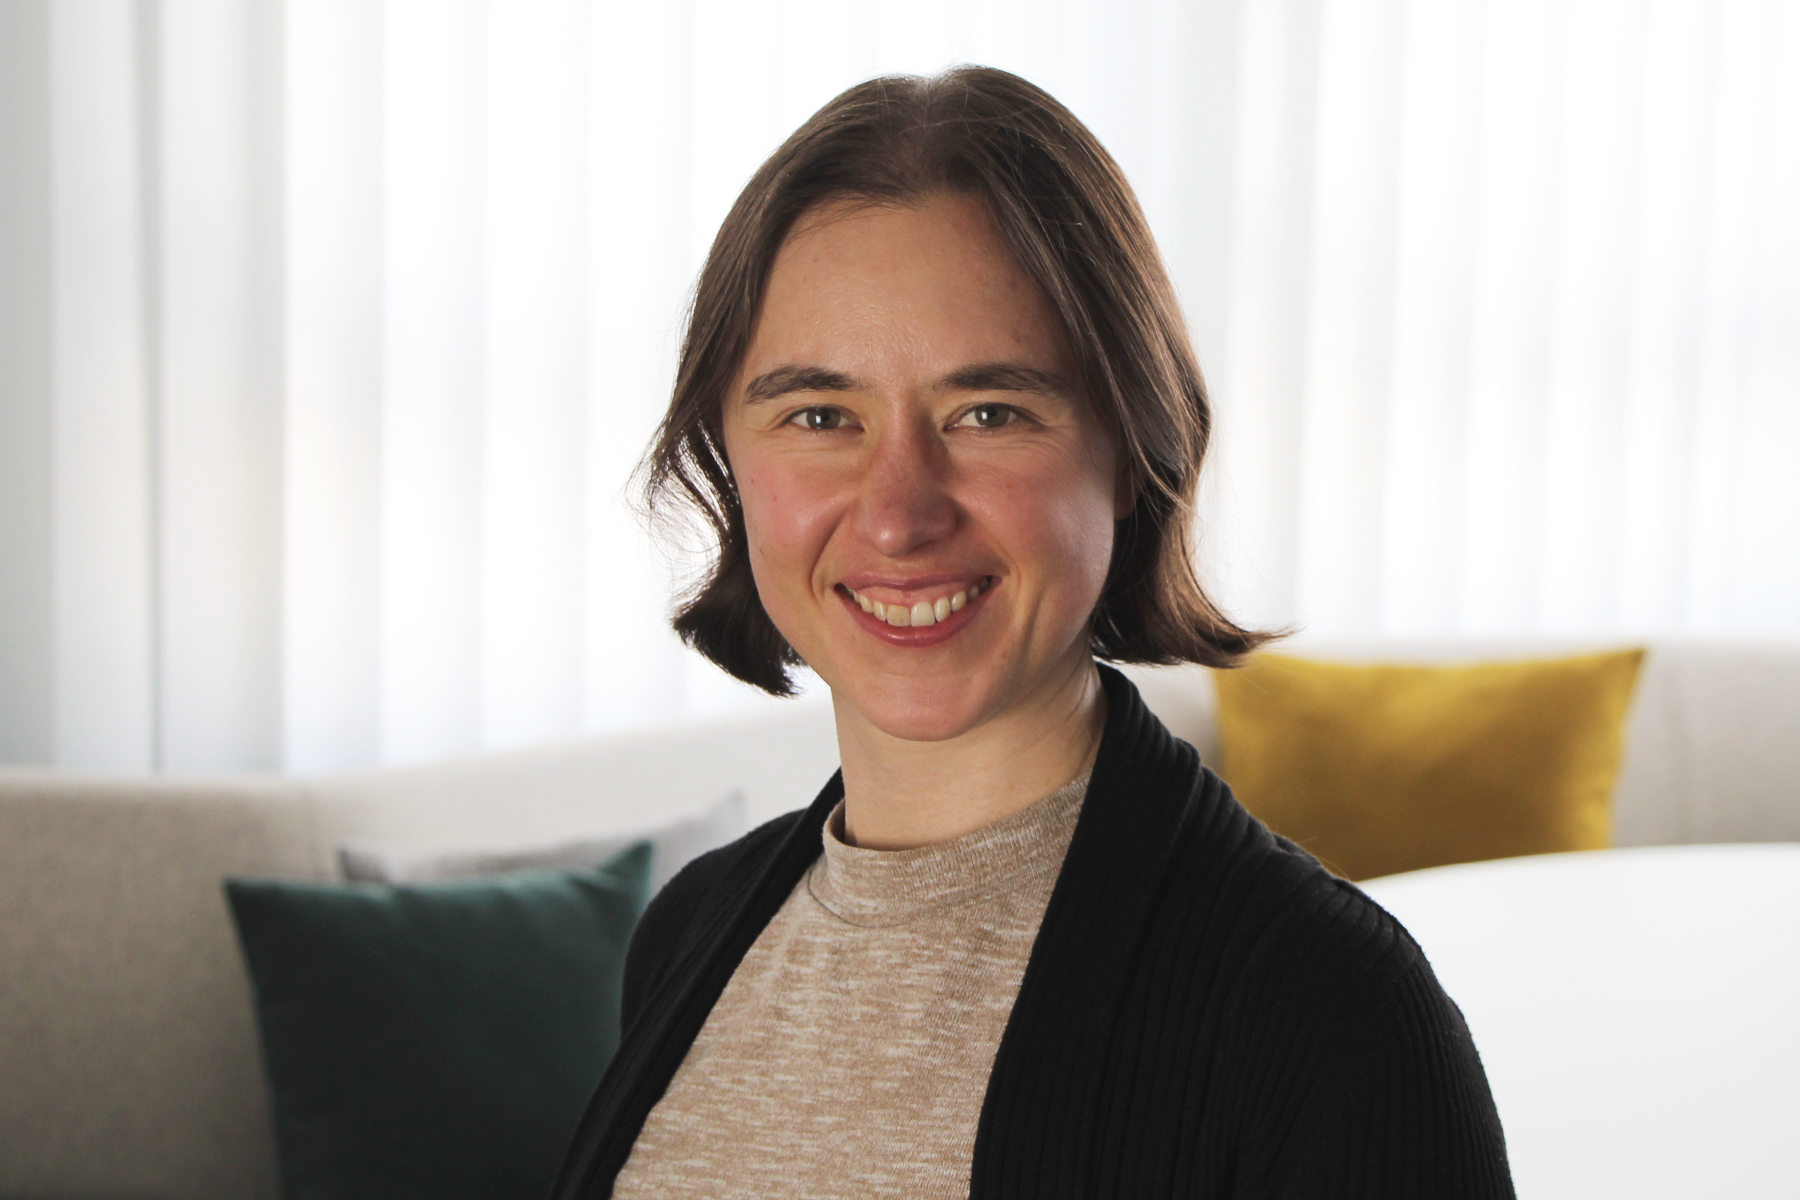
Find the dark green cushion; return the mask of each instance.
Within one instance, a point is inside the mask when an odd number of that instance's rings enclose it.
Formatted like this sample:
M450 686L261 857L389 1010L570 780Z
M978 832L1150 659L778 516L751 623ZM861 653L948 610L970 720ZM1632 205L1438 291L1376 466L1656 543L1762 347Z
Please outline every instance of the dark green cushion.
M228 880L225 887L254 984L273 1102L284 1192L288 1200L513 1200L538 1200L546 1191L582 1110L618 1043L621 970L628 937L648 897L652 848L641 842L598 869L529 872L449 883L402 886Z

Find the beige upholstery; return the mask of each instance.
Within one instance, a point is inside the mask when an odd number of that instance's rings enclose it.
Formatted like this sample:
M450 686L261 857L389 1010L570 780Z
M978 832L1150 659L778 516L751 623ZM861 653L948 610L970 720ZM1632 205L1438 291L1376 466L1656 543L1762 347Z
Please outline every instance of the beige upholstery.
M428 766L304 780L141 780L0 767L0 1200L127 1197L257 1200L276 1196L274 1149L249 993L219 882L227 876L332 878L337 841L355 836L424 848L544 841L624 830L699 811L740 785L761 818L808 802L837 765L828 705L802 701L771 717L617 736Z
M810 801L837 761L828 705L808 699L760 716L609 737L437 765L310 779L130 779L0 767L0 1200L127 1197L257 1200L276 1195L272 1141L247 987L219 886L225 875L328 877L337 841L350 836L427 849L601 835L700 810L736 786L745 789L754 822ZM1697 643L1654 643L1639 688L1616 810L1619 843L1800 840L1800 646ZM1211 753L1212 686L1204 669L1134 671L1150 703L1178 734ZM1515 643L1486 645L1296 647L1297 652L1386 659L1558 652L1573 645Z
M294 789L255 783L131 782L20 771L0 779L0 1195L11 1197L272 1196L272 1145L248 992L218 888L226 874L297 875L311 870L312 823Z

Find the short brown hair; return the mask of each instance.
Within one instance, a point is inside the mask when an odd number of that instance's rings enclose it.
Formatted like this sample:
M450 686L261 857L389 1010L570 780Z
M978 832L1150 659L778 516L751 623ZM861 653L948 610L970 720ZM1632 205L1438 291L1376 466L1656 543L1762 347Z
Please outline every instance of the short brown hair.
M1119 663L1231 665L1267 637L1234 624L1205 594L1193 570L1193 500L1212 422L1207 394L1174 294L1140 207L1117 165L1088 129L1053 97L1017 76L992 68L962 67L933 78L886 76L853 87L821 108L766 161L740 194L716 237L696 288L670 407L646 463L645 500L653 515L672 501L694 505L710 527L718 548L707 575L682 601L672 624L685 641L735 677L782 696L794 691L788 668L801 661L765 612L754 583L742 508L723 448L722 404L747 352L770 270L795 221L821 205L847 199L900 205L947 192L981 197L1006 243L1060 316L1078 368L1082 391L1116 441L1137 500L1118 526L1108 575L1093 616L1092 651Z

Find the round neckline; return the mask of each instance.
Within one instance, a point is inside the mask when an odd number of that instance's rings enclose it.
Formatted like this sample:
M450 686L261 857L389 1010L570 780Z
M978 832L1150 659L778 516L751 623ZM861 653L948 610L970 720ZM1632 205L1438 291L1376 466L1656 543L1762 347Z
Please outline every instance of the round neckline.
M871 928L898 925L1014 887L1041 872L1058 870L1074 830L1091 772L1086 772L1022 810L957 838L907 850L875 850L848 845L839 835L844 807L841 799L824 824L821 834L824 852L809 870L805 882L814 900L845 923Z

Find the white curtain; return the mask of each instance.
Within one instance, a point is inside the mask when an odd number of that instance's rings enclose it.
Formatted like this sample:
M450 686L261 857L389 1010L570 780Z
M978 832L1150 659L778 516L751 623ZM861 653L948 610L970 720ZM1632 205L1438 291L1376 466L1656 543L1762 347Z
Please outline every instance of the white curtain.
M318 769L418 760L757 702L675 644L664 628L674 570L624 506L626 480L663 404L685 294L712 233L742 181L787 131L843 86L876 73L988 62L1041 82L1093 125L1136 183L1182 290L1219 408L1220 450L1206 499L1206 568L1242 615L1336 634L1800 634L1800 8L1789 0L639 0L0 0L0 759L108 769Z

